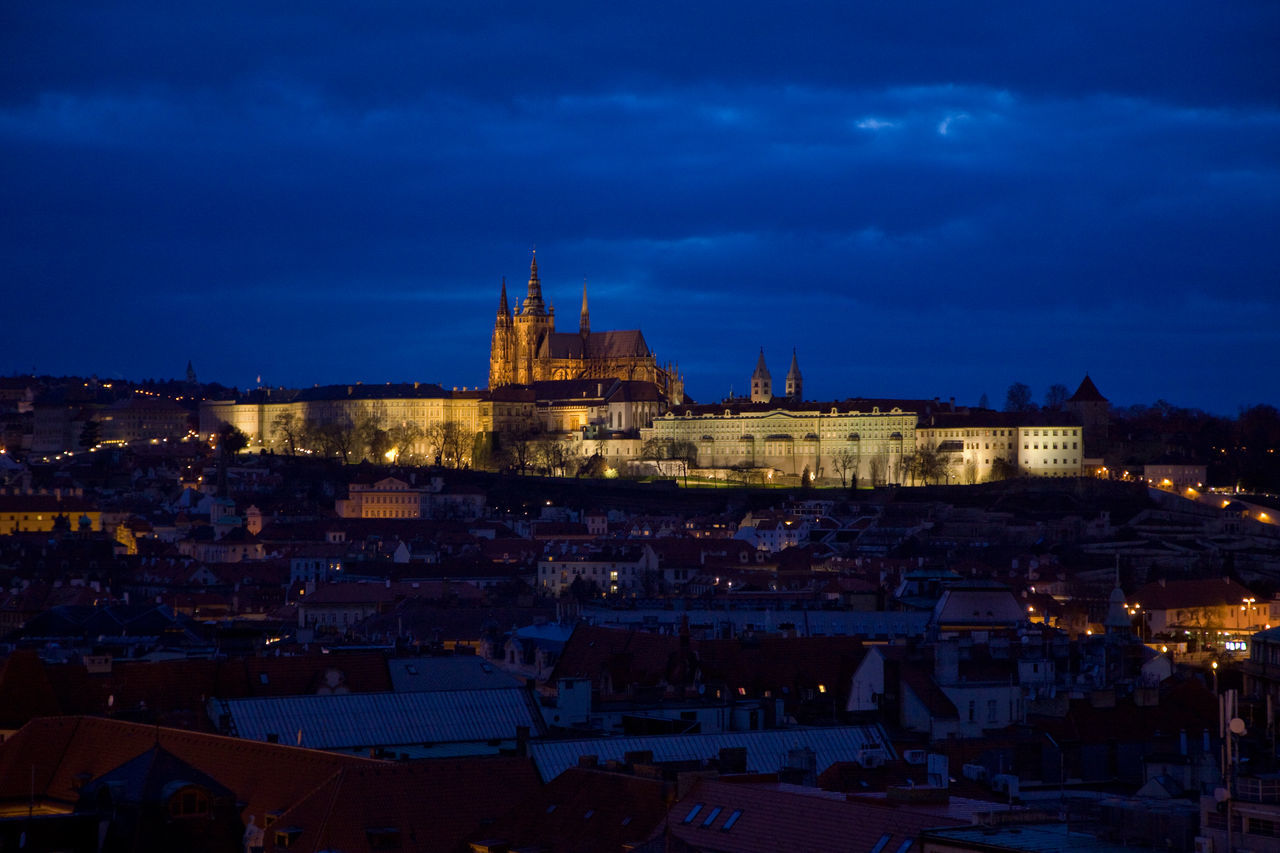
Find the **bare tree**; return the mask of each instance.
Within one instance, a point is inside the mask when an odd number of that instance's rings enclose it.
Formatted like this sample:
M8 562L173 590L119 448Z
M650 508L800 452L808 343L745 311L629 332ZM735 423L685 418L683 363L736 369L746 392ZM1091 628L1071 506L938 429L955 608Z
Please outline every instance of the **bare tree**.
M349 463L357 444L357 439L355 426L348 417L343 416L335 420L322 422L309 420L305 428L308 442L317 445L325 456L338 456L344 464Z
M850 473L856 483L858 460L858 453L847 446L836 451L832 456L832 467L841 479L842 487L847 487Z
M886 454L882 453L877 453L868 458L868 470L869 478L873 486L879 486L884 484L884 479L887 472L888 464Z
M459 468L469 464L474 434L458 421L447 421L434 424L426 430L425 437L430 453L433 457L435 464L455 468Z
M534 461L534 446L542 431L536 422L527 421L525 422L504 424L497 433L497 454L501 467L524 474Z
M1061 384L1052 384L1047 390L1043 407L1046 411L1057 412L1062 410L1066 402L1070 396L1070 392L1066 386Z
M1034 411L1036 407L1032 399L1032 393L1030 387L1024 383L1018 382L1008 386L1004 411L1009 412L1027 412Z
M554 476L563 475L568 459L568 451L564 443L558 436L543 434L534 442L533 455L537 464L547 476Z
M412 448L424 438L424 431L415 423L403 422L400 424L392 427L387 431L391 447L395 452L393 462L406 457L412 457L416 455Z
M941 481L949 481L953 461L951 454L941 451L936 444L931 444L918 448L910 458L910 468L913 478L918 477L924 485L935 484Z
M272 434L275 442L281 444L289 456L296 455L303 432L303 426L293 412L283 411L276 415L272 422Z

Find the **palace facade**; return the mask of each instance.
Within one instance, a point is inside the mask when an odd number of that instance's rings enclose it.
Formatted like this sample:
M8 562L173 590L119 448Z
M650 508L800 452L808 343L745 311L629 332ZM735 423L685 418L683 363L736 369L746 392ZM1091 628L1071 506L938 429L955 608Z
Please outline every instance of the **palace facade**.
M719 404L678 406L653 421L652 427L641 430L641 439L685 443L696 448L696 467L703 469L746 469L765 472L766 480L775 470L785 476L800 476L807 470L814 479L842 480L841 474L858 483L879 485L904 482L903 459L915 450L918 415L933 405L925 401L851 400L817 403L775 397L770 403L733 400Z

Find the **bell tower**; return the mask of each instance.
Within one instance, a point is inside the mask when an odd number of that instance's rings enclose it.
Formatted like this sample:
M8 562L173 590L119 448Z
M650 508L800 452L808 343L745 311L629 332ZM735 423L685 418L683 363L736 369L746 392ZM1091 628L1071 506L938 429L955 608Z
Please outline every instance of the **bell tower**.
M514 329L512 316L508 303L505 278L503 276L499 305L491 342L491 351L489 375L489 389L511 384L514 380Z
M554 332L554 315L548 312L543 300L535 250L532 258L528 289L520 313L513 317L514 333L514 369L513 382L517 384L528 384L542 378L538 369L538 361L549 335Z
M785 394L790 399L797 402L802 399L802 376L799 368L796 354L793 347L793 357L785 381Z
M751 402L769 402L772 398L772 392L771 377L767 367L763 353L763 348L761 348L756 367L751 377Z

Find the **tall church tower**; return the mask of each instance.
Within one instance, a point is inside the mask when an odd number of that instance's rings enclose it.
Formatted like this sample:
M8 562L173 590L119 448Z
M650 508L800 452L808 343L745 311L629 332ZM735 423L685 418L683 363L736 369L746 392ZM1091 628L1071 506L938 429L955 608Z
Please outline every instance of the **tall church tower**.
M761 348L756 367L752 375L751 384L751 402L769 402L772 398L771 377L766 365L763 353L763 348Z
M505 279L503 276L500 301L491 342L491 357L489 375L489 388L495 388L514 382L514 328L512 316L508 303Z
M554 313L548 311L543 301L535 251L532 260L527 294L519 314L513 316L514 332L514 372L513 381L518 384L528 384L542 377L537 374L536 363L545 343L554 330Z
M796 354L793 347L793 357L785 381L785 395L792 400L797 402L802 399L802 376L799 368Z
M584 277L583 286L582 304L580 316L580 335L585 339L590 335L590 326L587 295L587 287L585 278Z

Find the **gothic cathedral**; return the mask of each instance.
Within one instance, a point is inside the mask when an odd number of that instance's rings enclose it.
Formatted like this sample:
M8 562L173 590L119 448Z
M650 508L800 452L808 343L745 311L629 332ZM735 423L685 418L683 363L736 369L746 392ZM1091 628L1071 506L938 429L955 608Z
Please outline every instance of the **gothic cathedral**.
M489 383L491 389L509 385L527 385L540 381L582 379L613 379L652 382L660 388L663 396L672 405L683 402L683 383L674 365L659 366L656 357L649 349L640 330L590 331L586 286L584 281L579 331L575 332L555 332L555 307L544 304L535 253L532 260L527 295L514 313L510 310L504 277L491 344Z

